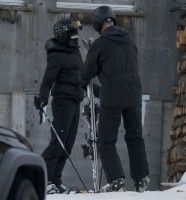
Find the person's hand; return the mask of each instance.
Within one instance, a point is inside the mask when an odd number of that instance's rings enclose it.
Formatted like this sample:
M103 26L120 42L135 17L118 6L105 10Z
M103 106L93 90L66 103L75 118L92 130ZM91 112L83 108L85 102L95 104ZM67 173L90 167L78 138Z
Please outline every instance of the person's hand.
M44 107L48 104L48 100L47 100L43 98L39 98L38 96L34 96L34 104L37 110L38 108L38 110Z

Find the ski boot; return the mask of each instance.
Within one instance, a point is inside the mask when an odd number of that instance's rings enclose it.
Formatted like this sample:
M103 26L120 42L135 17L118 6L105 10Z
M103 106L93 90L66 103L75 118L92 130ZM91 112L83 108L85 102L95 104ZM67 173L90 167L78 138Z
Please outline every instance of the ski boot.
M57 189L56 185L51 182L48 182L47 189L47 194L54 194L58 193L59 195L60 192L58 188Z
M62 184L61 185L57 185L57 187L60 193L67 194L71 193L70 192L70 189L66 186Z
M100 192L112 192L116 191L118 192L122 192L126 191L124 189L125 184L124 182L124 178L119 178L115 180L110 183L107 184L100 189Z
M149 176L148 178L147 176L140 181L134 181L134 184L136 192L143 193L146 189L148 186L150 182Z

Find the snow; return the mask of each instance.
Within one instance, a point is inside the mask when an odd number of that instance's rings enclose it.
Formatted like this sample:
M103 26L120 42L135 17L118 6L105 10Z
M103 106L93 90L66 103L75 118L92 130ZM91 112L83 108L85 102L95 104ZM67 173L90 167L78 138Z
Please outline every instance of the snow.
M181 185L186 184L186 171L182 176L180 180L180 181L173 183L161 183L162 185L167 186L172 186L170 187L174 186L172 187Z
M182 184L184 185L177 186L167 190L161 191L145 191L144 193L130 192L120 192L100 193L88 193L76 194L72 192L69 194L57 194L47 195L47 196L46 200L186 200L186 184Z
M170 189L162 191L145 191L144 193L140 193L128 191L124 192L119 192L99 193L82 193L74 194L76 193L72 192L69 194L55 194L47 195L47 196L46 200L186 200L186 171L181 178L179 182L178 181L175 185L173 185L169 183L165 185L170 186L170 185L175 186Z

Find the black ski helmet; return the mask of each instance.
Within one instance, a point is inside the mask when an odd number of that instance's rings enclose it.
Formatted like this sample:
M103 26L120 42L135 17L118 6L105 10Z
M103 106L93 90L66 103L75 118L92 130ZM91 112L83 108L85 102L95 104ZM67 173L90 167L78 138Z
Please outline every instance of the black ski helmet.
M79 21L74 21L70 19L62 19L64 20L60 20L55 23L53 27L53 31L54 37L55 38L63 42L67 42L68 38L68 35L69 31L73 31L71 30L77 31L77 29L82 29L82 27Z
M93 25L93 26L96 32L100 32L101 30L102 25L103 21L107 19L107 18L111 18L113 21L115 26L117 24L115 15L112 9L110 8L112 7L106 6L101 6L97 8L96 8L93 13L93 19L92 17Z

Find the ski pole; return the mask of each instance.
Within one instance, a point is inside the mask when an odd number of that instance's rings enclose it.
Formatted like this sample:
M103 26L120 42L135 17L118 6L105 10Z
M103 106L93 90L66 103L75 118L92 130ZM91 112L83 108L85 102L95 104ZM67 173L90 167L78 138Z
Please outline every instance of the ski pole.
M43 107L40 108L41 110L44 114L51 127L53 131L61 146L65 152L69 159L72 165L80 180L84 187L87 192L88 194L89 192L83 181L76 168L71 159L69 154L66 149L63 143L59 137L57 132L54 127L45 111L44 111Z
M99 183L99 189L100 189L102 178L103 166L101 166L101 170Z

